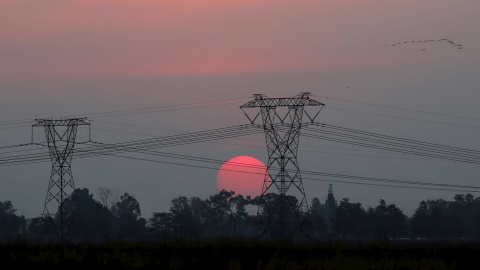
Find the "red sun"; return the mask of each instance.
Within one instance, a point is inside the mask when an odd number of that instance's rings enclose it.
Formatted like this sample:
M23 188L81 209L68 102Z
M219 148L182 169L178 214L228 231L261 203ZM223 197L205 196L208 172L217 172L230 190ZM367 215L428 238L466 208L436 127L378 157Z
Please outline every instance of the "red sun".
M255 197L260 195L261 193L266 171L267 171L266 165L261 161L249 156L239 156L231 159L222 165L217 175L217 186L219 191L223 190L232 191L236 194L240 194L244 196L250 196Z

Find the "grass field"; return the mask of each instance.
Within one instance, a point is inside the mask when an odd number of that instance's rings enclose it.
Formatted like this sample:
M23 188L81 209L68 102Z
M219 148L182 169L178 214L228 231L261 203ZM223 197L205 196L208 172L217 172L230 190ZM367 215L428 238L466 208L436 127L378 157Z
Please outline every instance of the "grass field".
M46 266L50 269L86 269L91 268L102 269L254 269L359 269L480 269L480 242L468 241L459 241L403 240L398 241L364 242L342 241L331 241L302 243L280 242L213 241L209 242L185 242L179 241L159 243L127 243L75 244L71 243L61 244L37 244L17 243L1 244L0 249L0 259L3 265L13 265L18 268Z

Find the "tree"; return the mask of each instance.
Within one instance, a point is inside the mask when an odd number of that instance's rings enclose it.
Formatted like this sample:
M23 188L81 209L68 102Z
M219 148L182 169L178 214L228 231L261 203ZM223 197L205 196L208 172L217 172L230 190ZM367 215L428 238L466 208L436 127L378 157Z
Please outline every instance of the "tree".
M113 191L107 188L99 188L98 192L97 194L103 206L109 209L115 205L119 200L121 194L120 193L118 190Z
M323 212L323 217L326 223L327 229L329 233L333 232L332 220L335 215L335 214L337 207L337 202L334 197L333 192L332 186L330 184L330 187L324 207Z
M397 206L393 204L387 205L385 201L381 198L379 205L373 209L368 209L369 217L371 221L371 227L374 229L373 232L377 237L384 238L396 238L400 235L404 235L406 227L406 217L403 213Z
M451 232L457 235L454 237L461 237L474 238L478 236L479 230L476 219L480 212L480 202L478 199L474 199L474 196L470 194L462 195L464 194L456 194L454 197L454 201L449 204L448 216L449 216L448 220L450 224L449 225Z
M202 236L202 225L200 217L201 213L197 213L197 215L194 215L194 211L191 204L192 202L199 203L197 199L188 199L182 196L172 200L172 204L170 208L170 212L171 221L170 225L174 236L178 238L182 238L191 240L196 239Z
M149 219L149 226L151 230L155 235L159 236L159 240L169 240L173 238L174 233L173 226L174 228L172 217L170 213L162 212L154 212L152 218Z
M44 217L38 217L32 218L28 224L28 232L32 235L39 238L47 237L49 238L55 236L54 222L53 218L50 216L46 216Z
M82 237L94 240L109 239L113 230L113 217L109 209L94 199L93 194L92 195L87 188L76 189L70 198L65 203L65 212L68 229L68 237Z
M348 198L344 198L340 203L336 210L335 214L332 220L332 227L334 232L339 234L343 237L360 237L366 234L366 223L367 213L363 208L360 203L350 203Z
M3 202L0 202L0 240L10 240L16 238L17 236L25 231L25 218L22 216L18 216L14 213L17 211L13 207L11 201L7 201Z
M464 204L464 198L456 196L456 202L448 202L442 199L422 201L412 217L411 228L412 226L412 233L414 237L441 238L457 238L463 235L463 230L459 215L456 208Z
M178 239L194 240L200 238L204 235L203 226L203 220L205 219L206 203L200 199L196 197L189 199L183 196L172 199L169 212L157 212L153 213L153 217L149 219L149 225L154 233L164 240L173 238Z
M301 229L300 226L304 224L305 216L309 213L304 213L300 211L298 199L295 196L272 193L268 193L255 199L255 204L260 207L260 218L271 238L275 239L282 238L291 238Z
M224 238L228 236L230 231L234 230L232 223L234 219L233 215L232 202L232 198L236 192L232 191L221 190L219 193L212 195L206 200L207 210L205 213L206 215L205 224L206 234L210 237L217 237Z
M117 202L111 209L114 219L114 233L117 238L132 238L140 234L145 232L146 220L141 217L141 213L140 206L138 202L134 197L127 193L120 196L120 201Z
M323 206L318 198L314 198L313 200L312 198L311 204L310 213L308 217L307 226L306 230L309 235L314 238L325 237L327 233L327 226L324 217L324 204Z
M228 222L232 228L231 232L231 236L237 238L239 237L244 238L252 236L254 232L253 224L254 220L250 218L245 208L250 204L251 204L251 200L249 196L245 198L240 194L230 198L229 201L231 205L232 210L230 216L229 214Z
M155 213L149 221L149 226L155 234L162 239L177 238L192 240L203 238L226 238L228 237L241 238L254 236L253 217L248 215L246 211L246 206L254 203L249 197L245 198L241 195L234 196L234 192L228 192L223 190L216 194L212 195L205 200L195 197L189 199L185 197L179 197L172 200L169 212Z

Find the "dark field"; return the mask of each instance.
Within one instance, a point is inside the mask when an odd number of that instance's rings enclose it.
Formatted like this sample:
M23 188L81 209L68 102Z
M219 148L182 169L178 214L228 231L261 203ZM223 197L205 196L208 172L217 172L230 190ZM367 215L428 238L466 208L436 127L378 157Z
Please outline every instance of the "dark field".
M3 265L13 265L17 268L48 266L57 269L85 269L89 268L112 269L326 269L480 269L480 242L404 240L406 241L359 242L349 242L345 241L300 243L284 242L246 242L238 241L192 242L136 243L66 244L31 244L21 243L1 244L0 249L0 259Z

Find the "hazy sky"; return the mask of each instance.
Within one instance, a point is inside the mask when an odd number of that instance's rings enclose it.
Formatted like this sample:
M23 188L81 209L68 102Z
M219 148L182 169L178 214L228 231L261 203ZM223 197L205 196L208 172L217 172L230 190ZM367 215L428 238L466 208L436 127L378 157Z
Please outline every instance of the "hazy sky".
M162 129L177 131L196 131L248 123L239 107L257 92L273 97L293 96L301 92L313 92L314 98L326 104L317 121L361 130L479 150L479 120L435 115L342 101L346 100L468 117L480 119L479 99L480 95L480 38L479 1L407 0L402 1L370 0L301 1L269 0L91 0L79 1L0 0L0 146L30 142L31 124L7 125L8 121L53 117L86 116L92 121L92 140L105 143L118 142L175 134ZM73 160L72 168L76 186L89 188L93 194L101 187L128 192L139 200L145 218L149 218L152 212L167 211L172 198L183 195L205 198L216 193L216 171L122 159L106 156ZM302 138L299 159L301 169L305 170L405 180L480 186L478 166L402 155ZM10 200L19 213L31 218L42 213L50 172L50 163L42 163L0 167L0 201ZM409 215L423 198L453 199L455 192L406 189L333 183L336 199L347 197L366 206L376 205L379 199L396 204ZM242 155L248 155L266 162L267 155L262 135L166 149L170 152L225 160ZM222 106L170 110L160 109L102 117L95 113L147 108L237 98L246 98L227 102ZM326 197L329 182L303 181L308 199ZM35 141L45 141L43 130L37 128L34 133ZM447 39L462 47L443 41L421 43L417 41ZM77 140L87 140L86 132L80 132ZM7 156L21 153L4 153L23 149L0 150Z

